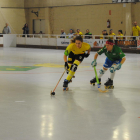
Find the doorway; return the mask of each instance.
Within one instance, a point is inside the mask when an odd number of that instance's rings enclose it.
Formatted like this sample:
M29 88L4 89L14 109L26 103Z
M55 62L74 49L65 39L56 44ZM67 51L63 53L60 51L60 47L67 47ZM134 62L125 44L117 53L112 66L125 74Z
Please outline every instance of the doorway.
M45 34L45 19L34 19L33 22L33 34Z

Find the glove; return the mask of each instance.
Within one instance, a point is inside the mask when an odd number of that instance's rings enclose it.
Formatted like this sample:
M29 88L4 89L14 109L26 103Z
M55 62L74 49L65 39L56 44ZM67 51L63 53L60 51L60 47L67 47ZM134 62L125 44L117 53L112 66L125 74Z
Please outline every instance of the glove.
M90 54L87 53L86 52L84 57L87 58Z
M96 66L97 64L96 60L92 61L91 66L92 64L92 67Z
M112 73L116 72L115 71L120 69L122 64L121 63L116 65L111 66L110 71Z
M120 70L121 69L121 65L122 65L120 62L118 65L117 63L117 67L116 70Z
M68 63L66 61L64 67L67 71L69 68Z

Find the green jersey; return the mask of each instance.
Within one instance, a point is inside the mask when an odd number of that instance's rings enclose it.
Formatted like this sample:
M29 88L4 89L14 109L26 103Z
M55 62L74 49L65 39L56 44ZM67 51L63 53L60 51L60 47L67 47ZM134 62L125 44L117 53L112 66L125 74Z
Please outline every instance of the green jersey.
M97 52L100 56L102 53L106 53L105 54L109 60L114 61L122 59L122 58L126 56L125 55L122 51L121 48L115 45L114 44L112 51L111 52L107 51L106 46L105 46Z

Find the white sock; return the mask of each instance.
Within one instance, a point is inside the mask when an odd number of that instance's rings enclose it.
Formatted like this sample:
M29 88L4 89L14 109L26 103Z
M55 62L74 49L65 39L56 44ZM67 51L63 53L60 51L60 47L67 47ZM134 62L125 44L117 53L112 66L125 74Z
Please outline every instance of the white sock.
M113 80L115 75L115 71L114 73L110 73L110 79Z
M107 70L102 69L99 71L99 75L98 78L101 78L103 75Z

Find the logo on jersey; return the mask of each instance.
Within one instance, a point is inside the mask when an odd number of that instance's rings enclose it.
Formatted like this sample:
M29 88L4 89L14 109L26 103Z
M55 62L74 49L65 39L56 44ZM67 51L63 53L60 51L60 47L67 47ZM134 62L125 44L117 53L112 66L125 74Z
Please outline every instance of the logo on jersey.
M116 55L116 53L113 53L113 55Z
M79 59L82 59L82 56L79 56Z

